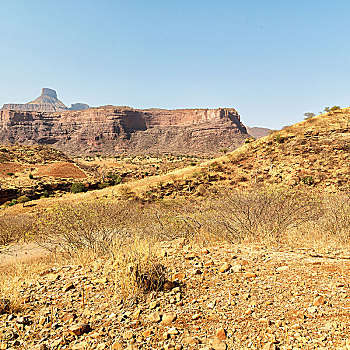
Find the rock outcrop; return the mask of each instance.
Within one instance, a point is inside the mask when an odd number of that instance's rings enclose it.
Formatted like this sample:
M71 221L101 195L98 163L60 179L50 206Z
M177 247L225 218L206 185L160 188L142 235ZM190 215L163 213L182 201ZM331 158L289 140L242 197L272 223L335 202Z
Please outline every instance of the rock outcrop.
M91 107L87 104L81 103L75 103L70 105L72 106L68 109L71 110L82 110L90 108Z
M192 109L172 110L152 109L142 110L125 107L106 106L76 111L38 112L7 109L0 111L0 143L47 144L51 145L70 154L84 154L99 153L103 154L128 153L148 153L167 152L191 154L200 153L213 154L218 153L223 147L231 150L239 146L248 135L246 128L241 122L237 110L230 108L208 109Z
M25 104L18 104L12 103L3 105L2 110L28 111L43 112L56 112L68 110L80 110L89 108L89 105L80 103L71 104L71 108L69 108L65 105L57 98L57 94L55 90L48 88L43 88L40 96L36 99Z

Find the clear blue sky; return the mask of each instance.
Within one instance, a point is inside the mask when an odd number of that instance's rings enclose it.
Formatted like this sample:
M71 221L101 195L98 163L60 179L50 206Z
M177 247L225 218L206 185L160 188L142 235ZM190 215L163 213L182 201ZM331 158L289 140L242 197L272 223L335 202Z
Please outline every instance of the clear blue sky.
M319 112L325 106L350 106L350 0L214 0L0 0L0 104L11 102L23 103L38 97L42 86L57 89L59 98L67 105L74 102L85 102L93 106L109 104L126 105L137 108L155 107L164 108L203 108L236 107L246 125L279 128L302 120L305 111Z

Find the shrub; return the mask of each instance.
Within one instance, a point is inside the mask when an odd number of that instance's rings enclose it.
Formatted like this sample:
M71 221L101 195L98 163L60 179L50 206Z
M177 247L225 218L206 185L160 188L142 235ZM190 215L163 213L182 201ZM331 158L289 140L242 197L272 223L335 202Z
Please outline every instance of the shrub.
M246 138L244 141L245 144L248 144L256 140L254 137L249 137L251 138Z
M108 181L110 185L117 185L121 183L122 182L122 178L117 174L114 174L110 172L107 174L107 178L110 180Z
M303 119L307 120L311 118L315 117L315 113L309 112L305 113L304 114L305 118Z
M33 174L29 174L29 179L34 179L34 178Z
M306 176L302 178L301 181L305 184L310 186L314 184L314 178L311 176Z
M0 246L7 245L11 243L18 242L19 240L29 236L33 229L33 219L29 216L20 214L15 216L0 216Z
M71 192L74 193L80 193L85 191L85 187L83 183L77 182L79 183L73 183L71 186Z
M330 112L333 112L337 110L341 109L341 107L337 105L334 106L329 109Z
M282 143L283 141L283 139L280 134L276 134L274 137L274 141L278 143Z
M196 162L192 161L190 162L190 166L196 166Z
M7 175L10 176L14 176L14 173L12 172L8 172Z
M48 190L44 190L43 195L44 198L48 198L49 197L49 193Z
M314 216L315 212L315 203L304 194L297 194L291 191L265 188L258 188L250 190L233 191L225 194L221 194L220 198L210 203L210 212L208 216L209 230L216 232L230 242L250 240L271 240L278 241L282 236L288 230L308 220Z
M30 201L30 198L28 196L24 195L17 198L18 202L19 203L24 203Z

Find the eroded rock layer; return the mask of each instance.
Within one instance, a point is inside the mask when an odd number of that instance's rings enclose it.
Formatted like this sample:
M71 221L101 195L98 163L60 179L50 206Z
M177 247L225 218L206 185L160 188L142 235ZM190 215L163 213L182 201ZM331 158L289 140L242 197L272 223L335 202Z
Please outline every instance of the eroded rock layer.
M102 107L76 111L42 112L6 110L0 111L0 143L49 144L70 154L86 154L90 153L113 154L117 152L135 153L162 152L187 153L204 153L213 154L224 148L233 149L240 145L248 135L245 126L240 122L240 118L236 110L231 108L205 109L166 110L156 109L140 110L127 107L104 106Z

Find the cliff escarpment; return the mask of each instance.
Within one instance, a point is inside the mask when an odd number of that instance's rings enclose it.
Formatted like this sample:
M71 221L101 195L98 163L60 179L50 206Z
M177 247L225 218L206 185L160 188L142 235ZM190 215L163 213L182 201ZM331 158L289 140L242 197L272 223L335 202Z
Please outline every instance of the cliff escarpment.
M74 111L45 112L35 111L22 111L6 109L0 111L0 143L4 144L17 142L25 144L47 144L71 154L89 154L93 153L112 154L121 152L128 153L153 153L162 152L185 153L201 153L214 154L225 148L231 150L241 145L244 139L249 136L236 110L230 108L208 109L190 109L174 110L152 109L141 110L128 107L105 106Z

